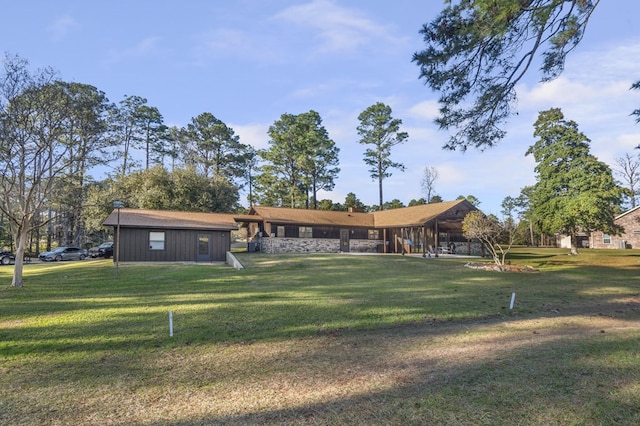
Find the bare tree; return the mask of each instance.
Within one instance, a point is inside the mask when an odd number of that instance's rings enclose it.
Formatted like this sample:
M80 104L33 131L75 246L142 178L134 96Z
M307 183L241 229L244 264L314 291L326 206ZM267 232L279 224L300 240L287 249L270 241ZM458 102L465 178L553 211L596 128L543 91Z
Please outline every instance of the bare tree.
M630 199L631 208L635 208L637 204L637 197L640 193L640 161L638 156L631 156L628 152L625 156L616 158L615 160L619 168L615 170L615 173L621 177L623 184L628 191L628 195Z
M423 177L421 182L421 186L426 199L426 203L430 203L433 195L435 195L435 183L439 176L438 170L433 166L425 166L423 173Z
M16 248L16 258L12 286L21 287L23 283L23 262L30 232L42 224L42 214L50 197L56 189L60 176L64 176L77 158L69 155L73 147L64 137L69 111L69 100L62 88L55 80L55 74L51 69L41 70L32 75L28 69L28 62L21 58L7 55L0 76L0 209L7 218L12 232Z
M495 264L501 269L505 266L505 259L513 244L516 233L517 227L513 218L507 217L501 221L496 216L486 216L480 211L472 211L466 215L462 223L464 236L469 239L476 239L480 240L486 249L490 252Z

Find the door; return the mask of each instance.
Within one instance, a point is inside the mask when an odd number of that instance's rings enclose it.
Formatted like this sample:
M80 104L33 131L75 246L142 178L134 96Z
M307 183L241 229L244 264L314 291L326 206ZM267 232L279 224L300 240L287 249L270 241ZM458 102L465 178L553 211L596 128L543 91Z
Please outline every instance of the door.
M341 229L340 232L340 251L343 252L349 252L349 230L347 229Z
M211 236L208 234L199 234L197 242L197 262L211 262Z

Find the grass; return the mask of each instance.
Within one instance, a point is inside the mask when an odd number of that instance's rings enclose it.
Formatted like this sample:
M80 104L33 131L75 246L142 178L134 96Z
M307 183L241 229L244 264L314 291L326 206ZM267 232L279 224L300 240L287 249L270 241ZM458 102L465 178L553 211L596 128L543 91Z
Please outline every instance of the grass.
M0 268L0 425L138 424L143 425L250 424L640 424L640 256L634 251L584 251L577 258L553 249L517 249L509 260L539 268L539 273L507 274L466 269L464 259L397 256L296 255L237 254L246 269L204 265L121 265L118 278L109 260L26 265L24 289L9 287L11 268ZM168 312L173 311L174 337L169 337ZM514 310L508 309L512 292L517 294Z

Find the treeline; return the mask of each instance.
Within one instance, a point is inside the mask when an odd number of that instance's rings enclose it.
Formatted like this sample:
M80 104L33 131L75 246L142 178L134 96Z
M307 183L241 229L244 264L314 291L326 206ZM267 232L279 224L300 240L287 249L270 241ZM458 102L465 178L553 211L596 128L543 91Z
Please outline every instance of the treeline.
M248 166L256 154L251 148L240 143L234 131L210 113L199 114L185 128L167 127L159 110L140 96L126 96L118 104L110 102L105 93L91 85L61 81L55 72L48 68L31 73L27 61L17 56L5 55L0 82L0 215L1 244L14 249L28 240L28 250L38 251L40 241L45 241L47 250L53 243L83 245L103 239L102 221L111 210L115 200L123 201L128 207L208 211L233 211L238 205L238 193L245 183ZM100 180L96 180L92 173L101 173Z
M132 208L165 209L211 212L235 212L243 210L240 201L241 191L248 194L247 203L282 207L345 210L351 207L366 211L373 209L361 203L352 192L343 204L318 199L319 191L332 191L339 172L339 150L323 125L319 114L312 110L299 114L282 114L267 131L268 148L259 150L242 143L232 128L209 112L201 113L183 127L167 127L160 111L141 96L126 96L117 103L111 102L104 92L91 85L60 80L56 72L49 68L31 72L27 60L6 54L0 74L0 245L16 249L22 244L26 251L38 252L42 240L48 249L53 245L89 245L105 238L102 223L117 200ZM399 131L400 120L392 119L390 107L379 103L365 110L359 130L362 144L373 145L364 155L372 177L380 182L380 205L372 208L396 208L400 202L382 203L382 180L392 174L388 169L405 167L389 160L391 141L401 142L409 136Z

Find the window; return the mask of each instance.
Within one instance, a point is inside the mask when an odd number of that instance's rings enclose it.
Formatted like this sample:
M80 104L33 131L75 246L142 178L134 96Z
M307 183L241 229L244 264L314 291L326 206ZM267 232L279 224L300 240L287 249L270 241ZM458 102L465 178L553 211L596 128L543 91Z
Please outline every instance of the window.
M285 227L283 226L278 226L277 229L277 237L283 238L286 236L285 231Z
M379 239L379 230L373 229L369 229L368 232L368 239L372 240L376 240Z
M151 231L153 232L149 232L149 248L152 250L164 250L165 242L165 233L163 232L155 232Z
M299 228L299 238L312 238L313 236L312 227L306 227L302 226L300 227Z
M611 236L608 234L603 234L603 243L606 244L611 244Z

